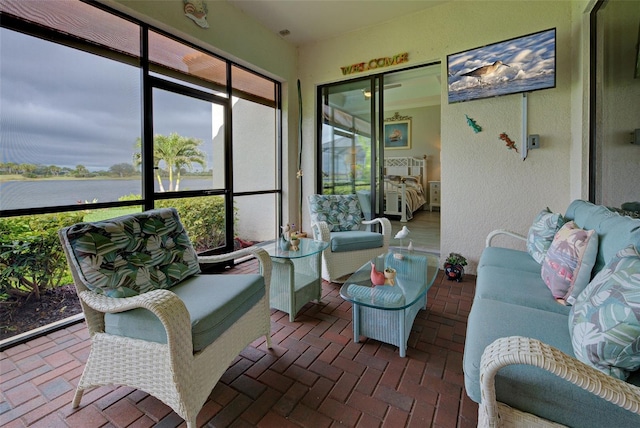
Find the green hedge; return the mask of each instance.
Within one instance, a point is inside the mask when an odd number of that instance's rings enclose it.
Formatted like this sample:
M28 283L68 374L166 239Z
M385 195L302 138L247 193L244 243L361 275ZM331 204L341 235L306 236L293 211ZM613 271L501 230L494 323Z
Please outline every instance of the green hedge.
M74 213L36 215L0 218L0 300L5 300L11 296L19 298L33 295L38 298L42 290L72 283L72 278L57 235L59 229L84 221L99 221L140 211L140 207L126 207L83 211ZM219 247L225 244L225 221L224 198L220 196L209 196L193 198L162 200L156 202L157 208L172 207L176 208L194 246L198 252Z
M44 289L72 283L72 281L65 257L57 235L59 229L82 221L83 212L73 213L37 215L0 218L0 298L5 299L10 296L23 297L34 295L37 299Z
M180 216L182 222L189 235L191 241L198 252L219 247L225 245L225 211L224 198L221 196L208 196L204 197L164 200L156 201L156 207L161 208L168 207L172 207L176 208ZM234 208L234 222L235 220L235 210Z

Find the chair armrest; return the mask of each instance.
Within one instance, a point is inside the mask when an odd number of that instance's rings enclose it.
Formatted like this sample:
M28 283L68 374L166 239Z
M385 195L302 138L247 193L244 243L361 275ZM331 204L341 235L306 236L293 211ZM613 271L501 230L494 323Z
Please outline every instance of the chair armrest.
M266 293L269 297L272 266L272 261L267 251L262 248L255 246L248 247L228 253L218 255L204 256L198 256L198 262L203 264L210 263L216 263L236 259L247 256L252 256L258 259L261 274L264 278Z
M311 228L313 233L314 239L326 242L330 242L330 233L328 225L325 221L320 221L311 224Z
M500 235L506 235L523 241L527 241L527 237L521 234L502 229L498 229L491 232L487 235L485 246L487 247L491 247L493 238Z
M507 366L521 364L534 366L545 370L599 397L634 413L640 415L640 388L624 381L605 374L558 350L536 339L514 336L498 338L485 349L481 358L480 372L481 394L481 401L479 413L479 419L485 421L487 426L497 426L499 421L498 408L495 392L495 376L500 369Z
M385 247L388 247L391 237L392 228L391 223L389 219L384 217L379 217L381 218L376 218L368 221L366 220L362 221L362 224L368 225L377 223L381 225L381 232L384 236L384 243Z
M165 289L157 289L136 296L121 298L110 297L87 290L81 292L79 296L82 301L94 310L106 313L115 313L140 308L149 310L160 319L166 331L168 344L174 355L180 354L184 357L191 356L193 347L192 340L190 314L182 301L175 293Z

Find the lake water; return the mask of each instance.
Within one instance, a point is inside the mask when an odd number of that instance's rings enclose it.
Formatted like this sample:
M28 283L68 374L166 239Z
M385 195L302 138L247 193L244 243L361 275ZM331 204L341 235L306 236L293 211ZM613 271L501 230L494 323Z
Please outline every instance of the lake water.
M114 202L123 196L142 193L140 179L132 180L48 180L18 181L0 182L0 209L4 210L34 208L50 206L70 205L87 201L91 202L95 199L99 202ZM211 179L181 179L180 190L204 189L211 188Z

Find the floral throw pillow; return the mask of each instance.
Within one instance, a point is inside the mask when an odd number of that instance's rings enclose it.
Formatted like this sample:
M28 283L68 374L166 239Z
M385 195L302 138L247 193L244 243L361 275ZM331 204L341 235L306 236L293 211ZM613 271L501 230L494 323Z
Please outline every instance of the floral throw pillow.
M591 273L596 260L598 248L598 236L595 231L581 229L571 220L562 226L555 236L542 263L541 276L555 298L563 303L573 304L578 295L588 284L591 279Z
M143 293L155 289L167 289L192 275L200 272L198 259L175 208L164 208L93 223L79 223L69 228L66 233L78 267L86 282L87 288L110 297L127 297Z
M312 223L323 221L327 223L328 227L331 232L359 230L363 219L362 210L357 195L353 194L347 195L316 195L308 196L310 215Z
M579 296L570 313L569 324L573 347L576 357L583 362L605 373L624 380L628 377L629 373L640 368L640 255L635 247L631 245L617 253L607 265L598 273L587 287Z
M542 264L547 251L551 244L555 235L565 221L563 216L558 213L553 213L547 208L539 213L533 223L529 230L527 240L527 252L540 264Z

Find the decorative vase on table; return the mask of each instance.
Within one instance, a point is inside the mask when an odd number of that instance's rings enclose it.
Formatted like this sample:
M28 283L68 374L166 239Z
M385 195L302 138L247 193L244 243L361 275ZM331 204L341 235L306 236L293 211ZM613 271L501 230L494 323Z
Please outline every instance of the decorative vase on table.
M377 285L384 285L385 281L385 276L382 272L378 272L375 268L375 264L371 262L371 269L370 278L372 285L376 286Z

